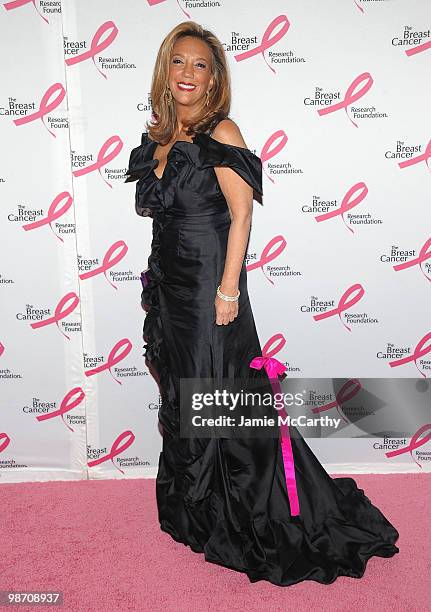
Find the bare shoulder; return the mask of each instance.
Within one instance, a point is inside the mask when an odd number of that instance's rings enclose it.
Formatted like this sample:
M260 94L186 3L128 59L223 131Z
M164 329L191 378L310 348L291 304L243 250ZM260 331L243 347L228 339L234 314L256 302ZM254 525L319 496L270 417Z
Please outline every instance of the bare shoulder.
M218 141L225 144L229 144L235 146L247 148L247 146L244 140L240 130L237 124L233 120L229 119L222 119L217 125L212 134L213 138Z

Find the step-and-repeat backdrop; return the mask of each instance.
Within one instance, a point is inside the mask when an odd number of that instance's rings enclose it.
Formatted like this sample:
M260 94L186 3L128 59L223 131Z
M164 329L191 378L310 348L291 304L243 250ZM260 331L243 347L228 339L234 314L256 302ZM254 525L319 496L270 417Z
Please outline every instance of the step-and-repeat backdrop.
M273 0L265 2L245 0L91 0L1 0L0 12L1 91L0 95L1 293L0 357L0 482L56 479L154 477L162 442L157 426L159 390L144 364L140 276L150 251L151 219L138 217L134 208L134 183L124 183L130 150L138 145L151 111L150 84L155 58L164 35L179 22L193 20L214 32L225 46L233 84L232 118L237 122L250 149L262 158L264 173L264 205L255 201L252 233L247 256L249 287L262 348L285 364L289 378L334 377L357 385L361 378L412 378L412 390L427 394L431 367L431 218L429 206L431 139L429 104L431 93L431 3L427 0ZM391 435L390 420L380 435L359 418L344 420L345 436L308 441L328 471L421 471L431 464L431 415L421 410L410 436ZM329 392L320 399L341 414L339 395ZM404 411L415 412L407 396Z

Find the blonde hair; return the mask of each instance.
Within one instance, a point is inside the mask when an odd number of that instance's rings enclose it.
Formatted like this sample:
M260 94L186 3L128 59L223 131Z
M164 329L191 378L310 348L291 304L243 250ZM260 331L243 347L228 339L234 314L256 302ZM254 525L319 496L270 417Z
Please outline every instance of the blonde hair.
M162 144L167 144L173 138L176 128L176 116L174 100L168 100L166 96L170 61L174 45L181 38L185 36L195 36L207 44L211 51L211 71L213 78L213 86L209 95L208 105L203 106L199 116L193 117L186 126L186 134L190 136L210 130L221 120L228 117L231 103L231 90L229 69L223 46L217 37L210 31L193 21L187 21L179 24L165 37L158 51L152 78L151 95L153 113L152 118L146 125L150 138Z

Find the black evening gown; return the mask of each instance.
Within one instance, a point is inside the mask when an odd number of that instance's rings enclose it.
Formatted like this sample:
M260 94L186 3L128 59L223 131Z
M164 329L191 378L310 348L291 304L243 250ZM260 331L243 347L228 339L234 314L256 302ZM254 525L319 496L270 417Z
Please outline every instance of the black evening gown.
M152 158L157 144L144 132L140 145L131 151L126 183L137 180L135 204L137 215L152 217L152 245L148 261L147 282L142 294L142 304L146 312L143 331L146 362L159 385L161 396L159 415L163 436L156 483L157 506L161 529L196 552L204 553L205 560L245 573L251 582L266 580L276 585L287 586L306 579L329 584L341 575L357 578L363 576L369 557L390 557L400 551L395 544L400 534L350 477L331 478L295 427L290 427L300 514L291 513L284 472L280 440L276 438L180 438L179 395L179 378L243 377L254 376L249 365L252 358L262 355L248 294L245 261L240 274L239 315L228 325L215 325L214 297L223 272L230 220L227 203L219 186L214 168L219 166L230 167L252 186L255 193L262 194L262 167L260 158L246 148L220 143L208 133L199 133L192 141L176 141L169 152L163 176L160 180L154 171L159 161Z

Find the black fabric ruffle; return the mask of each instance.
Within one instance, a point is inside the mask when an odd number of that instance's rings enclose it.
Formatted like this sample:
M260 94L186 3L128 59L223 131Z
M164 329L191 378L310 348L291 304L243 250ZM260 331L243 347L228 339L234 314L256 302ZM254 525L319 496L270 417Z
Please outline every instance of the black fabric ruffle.
M263 195L262 182L262 164L260 158L249 150L245 148L222 143L215 140L206 134L199 134L194 138L194 143L198 147L191 150L192 158L197 168L204 169L210 167L229 167L238 173L258 194Z
M248 149L224 143L217 141L207 134L201 133L192 138L193 142L185 141L176 141L168 153L168 164L174 156L181 156L198 169L203 170L213 167L230 167L251 186L256 194L263 195L262 180L262 166L260 158ZM143 216L153 216L153 212L162 208L166 208L166 204L160 196L161 180L153 173L159 162L153 156L157 143L149 138L148 133L144 132L141 138L141 144L131 151L125 182L137 181L135 200L135 208L138 215Z
M157 182L147 180L152 178L156 178L153 171L158 165L158 160L152 159L150 147L152 143L149 139L147 133L143 133L140 145L132 150L130 154L129 163L126 173L126 183L137 181L135 193L135 209L137 214L141 216L153 216L154 211L161 208L161 202L156 193L157 187Z

